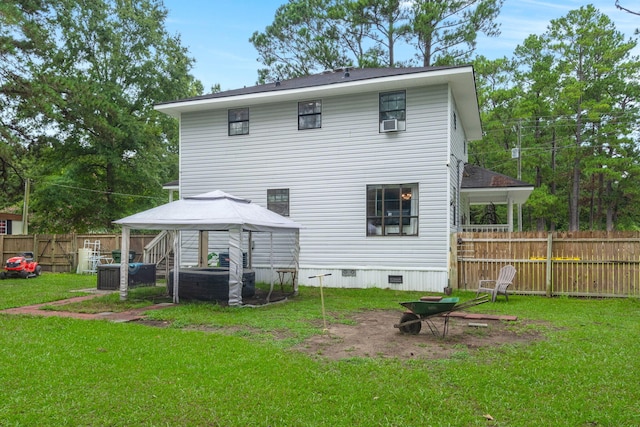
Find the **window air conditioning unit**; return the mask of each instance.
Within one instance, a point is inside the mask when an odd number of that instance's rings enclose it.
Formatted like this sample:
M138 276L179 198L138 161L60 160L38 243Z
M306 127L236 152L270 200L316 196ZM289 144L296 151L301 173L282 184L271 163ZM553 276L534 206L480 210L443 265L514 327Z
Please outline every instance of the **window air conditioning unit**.
M391 119L387 120L383 120L381 124L381 132L391 132L398 131L399 129L398 124L398 120L396 119Z

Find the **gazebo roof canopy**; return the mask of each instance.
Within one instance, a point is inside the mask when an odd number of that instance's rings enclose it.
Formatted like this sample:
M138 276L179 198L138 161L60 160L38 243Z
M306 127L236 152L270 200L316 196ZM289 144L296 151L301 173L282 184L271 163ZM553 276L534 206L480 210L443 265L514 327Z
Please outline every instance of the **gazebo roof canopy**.
M118 220L113 223L137 229L164 230L190 230L213 231L228 230L239 226L248 231L270 231L297 230L302 227L293 221L254 203L249 200L240 198L221 191L218 190L211 192L185 198L150 209Z

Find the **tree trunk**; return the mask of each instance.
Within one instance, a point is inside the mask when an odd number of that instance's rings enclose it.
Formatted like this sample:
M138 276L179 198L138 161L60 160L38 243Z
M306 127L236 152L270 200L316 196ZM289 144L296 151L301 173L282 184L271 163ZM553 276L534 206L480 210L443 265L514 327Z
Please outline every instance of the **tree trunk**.
M577 152L574 162L572 178L572 188L570 197L569 214L569 231L579 231L579 208L580 178L580 160Z
M113 164L108 160L106 166L106 173L105 177L106 183L106 198L107 202L106 206L112 206L112 193L115 188L115 168ZM105 229L109 229L114 225L110 222L113 220L107 216L105 219Z
M616 203L612 202L606 204L606 231L613 231L616 218ZM606 184L606 194L604 199L608 201L609 200L613 200L612 193L613 195L613 190L612 181L609 180Z
M603 174L598 174L597 181L597 189L594 191L597 191L596 205L596 209L595 216L598 229L601 229L603 225L603 220L606 216L605 211L605 200L608 200L608 190L606 186Z
M423 66L428 68L431 64L431 50L432 46L431 39L431 35L426 35L425 33L423 40L424 51Z
M393 38L394 36L393 21L392 16L389 16L389 20L388 23L389 27L388 36L388 41L389 63L389 67L393 68L395 63L394 56L394 42Z
M538 188L542 185L543 180L541 168L538 165L536 168L536 181L535 185L537 189ZM543 217L539 217L536 221L536 227L537 231L545 231L545 218Z
M582 124L582 95L577 98L576 113L576 118L575 141L576 150L574 156L572 191L570 203L569 231L578 231L580 227L579 220L579 207L580 189L581 167L581 146ZM583 62L584 58L582 52L582 48L579 46L579 57L577 63L577 81L582 82L585 80L583 66Z
M596 206L595 198L596 199L595 192L596 194L595 176L592 174L589 192L590 195L589 200L589 229L594 231L594 225L596 220L595 216Z
M580 227L579 220L580 179L581 177L581 137L582 127L581 100L578 100L575 138L575 145L576 149L575 153L572 178L572 188L570 201L569 231L579 231Z

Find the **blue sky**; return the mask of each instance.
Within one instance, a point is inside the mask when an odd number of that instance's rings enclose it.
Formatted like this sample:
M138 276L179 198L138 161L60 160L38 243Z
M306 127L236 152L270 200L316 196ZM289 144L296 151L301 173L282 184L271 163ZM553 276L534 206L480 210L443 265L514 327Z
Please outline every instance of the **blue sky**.
M165 7L169 10L166 25L171 34L179 34L184 46L188 47L190 54L197 61L191 73L202 82L207 92L213 84L220 83L222 91L255 85L257 78L257 71L262 65L257 61L258 55L249 40L254 31L264 31L265 27L272 23L276 9L288 0L164 0ZM551 20L564 16L569 11L590 3L609 17L620 31L628 37L632 36L635 28L640 27L640 17L620 11L615 8L615 0L595 0L590 2L578 0L506 0L498 20L501 25L502 35L498 38L479 40L477 52L491 59L503 56L511 56L515 47L531 34L542 34ZM622 4L631 8L636 7L638 0L623 0Z

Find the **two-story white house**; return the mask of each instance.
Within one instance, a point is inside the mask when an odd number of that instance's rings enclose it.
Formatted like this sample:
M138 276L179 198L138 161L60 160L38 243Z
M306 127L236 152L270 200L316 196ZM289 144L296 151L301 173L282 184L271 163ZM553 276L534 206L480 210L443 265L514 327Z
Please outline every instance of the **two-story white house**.
M244 198L289 217L303 226L299 236L300 251L297 263L301 283L314 284L309 275L332 273L323 282L328 287L374 287L441 292L449 283L451 237L459 228L462 215L461 181L470 141L480 139L482 131L472 66L454 67L348 69L158 104L155 109L180 119L180 161L179 194L183 197L219 190ZM266 236L253 236L249 242L256 280L270 281L268 246L276 246L277 262L281 268L291 267L287 237L278 237L271 243ZM196 262L198 237L183 238L183 261ZM210 251L220 251L215 238L209 238Z

